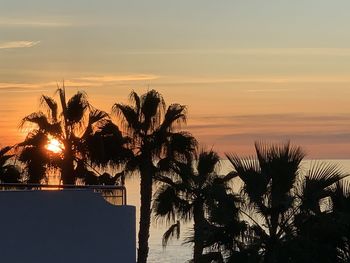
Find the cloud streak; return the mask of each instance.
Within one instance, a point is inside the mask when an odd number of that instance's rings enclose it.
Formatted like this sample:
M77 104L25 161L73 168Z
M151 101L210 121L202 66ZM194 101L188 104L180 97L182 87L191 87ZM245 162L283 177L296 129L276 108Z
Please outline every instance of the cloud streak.
M233 83L242 84L288 84L292 83L297 84L304 83L308 84L317 83L350 83L350 77L347 75L332 75L304 76L300 75L290 76L267 76L249 75L244 76L216 77L199 77L177 76L164 76L162 79L162 84L167 85L194 85L217 84L229 84ZM254 88L248 89L245 91L251 93L266 92L288 92L292 90L289 88Z
M106 85L115 85L132 82L139 82L158 79L161 76L150 74L116 74L114 75L98 75L79 77L75 77L63 80L66 87L69 88L73 87L78 88L100 87ZM0 92L13 92L11 93L20 92L41 92L49 90L51 88L56 88L57 86L62 84L62 81L51 81L47 82L41 81L43 82L27 83L4 82L0 82Z
M81 77L76 79L79 80L80 80L92 82L111 82L128 81L132 81L153 80L159 78L159 76L151 74L127 74L125 75L107 75L97 76Z
M65 87L80 87L84 88L101 86L106 85L116 84L117 85L123 83L134 82L147 81L154 80L160 78L160 76L152 74L114 74L110 75L96 75L79 77L75 77L64 80ZM56 85L58 82L50 82L45 85L49 86Z
M8 49L25 48L29 48L37 45L41 42L39 41L8 41L6 42L0 42L0 49Z
M292 143L305 146L311 149L312 156L331 156L339 158L344 158L349 153L350 137L350 116L347 114L332 114L328 115L314 114L265 114L239 115L223 116L217 115L202 117L193 117L188 127L189 130L202 141L209 145L215 145L216 148L225 151L232 151L233 148L237 147L242 150L252 153L250 147L254 141L278 142L290 140ZM329 153L331 147L333 152Z
M350 132L344 132L328 133L324 132L316 133L305 132L293 133L284 133L270 132L268 133L241 133L224 135L219 137L218 140L224 142L232 141L236 144L245 144L256 141L265 141L269 142L274 141L286 141L290 140L295 143L300 144L306 144L310 145L315 144L319 145L322 144L350 144Z
M30 18L26 19L19 18L13 19L7 18L3 18L1 19L0 20L0 27L68 27L72 26L72 24L67 22L58 21L40 20L35 20Z
M201 54L214 55L233 55L256 56L350 56L350 48L319 48L316 47L312 48L237 48L227 49L223 48L209 49L170 49L130 50L121 51L120 53L130 55L185 55L196 54L203 55Z

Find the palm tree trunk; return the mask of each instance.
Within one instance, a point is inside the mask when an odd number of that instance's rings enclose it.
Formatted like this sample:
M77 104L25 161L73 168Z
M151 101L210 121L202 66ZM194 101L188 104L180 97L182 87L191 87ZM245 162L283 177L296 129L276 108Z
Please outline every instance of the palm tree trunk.
M63 166L61 168L61 178L63 182L63 184L75 184L74 167L74 161L73 154L71 148L72 147L70 143L66 143L65 146L65 150L63 162Z
M138 236L138 258L137 263L146 263L148 255L149 250L148 243L150 229L151 209L152 187L152 165L147 165L140 168L140 173L141 175L140 186L141 203L140 212L139 231Z
M269 234L270 236L267 244L266 245L266 250L264 262L269 263L273 263L277 262L275 257L276 251L276 245L278 241L277 236L277 232L279 215L277 211L276 213L276 210L273 210L271 213L270 225L269 230Z
M270 237L267 244L266 243L266 248L264 258L264 263L278 263L276 256L276 238L274 237Z
M61 172L61 177L63 184L67 185L71 185L75 184L74 172L74 168L73 159L68 158L63 161L64 163Z
M203 228L205 221L204 213L203 209L203 205L199 204L195 204L194 207L194 241L193 262L197 263L201 262L201 258L203 253L204 248L203 239Z

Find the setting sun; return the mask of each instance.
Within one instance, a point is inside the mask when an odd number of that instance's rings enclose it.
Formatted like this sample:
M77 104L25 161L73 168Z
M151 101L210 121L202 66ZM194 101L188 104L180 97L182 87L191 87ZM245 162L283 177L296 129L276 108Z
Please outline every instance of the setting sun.
M48 142L46 146L44 147L48 150L54 153L60 153L64 150L64 146L59 140L52 136L49 136L48 138Z

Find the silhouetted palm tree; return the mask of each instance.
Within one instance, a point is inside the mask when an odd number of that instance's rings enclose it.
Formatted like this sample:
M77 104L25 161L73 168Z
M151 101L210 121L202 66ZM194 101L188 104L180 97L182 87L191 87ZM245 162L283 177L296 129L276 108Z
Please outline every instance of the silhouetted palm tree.
M317 164L310 168L305 175L301 173L300 165L305 155L300 147L293 147L288 143L281 145L268 145L255 143L256 157L241 158L233 154L226 154L232 164L235 172L243 182L242 194L245 199L242 212L250 223L250 227L245 235L250 238L245 240L249 247L254 248L262 257L263 262L299 262L293 254L300 254L300 250L295 249L299 235L305 235L301 231L312 216L321 212L321 200L330 195L330 187L345 176L335 165Z
M173 165L172 170L173 177L165 176L160 176L159 179L164 184L157 190L154 205L154 212L157 217L166 218L169 222L173 221L174 223L163 236L163 246L166 246L168 239L176 234L179 238L180 221L187 222L193 220L193 237L190 241L194 243L193 258L193 262L209 262L216 257L216 260L222 259L222 254L215 250L203 255L203 251L205 247L209 247L216 243L218 233L224 234L218 226L219 223L234 223L237 228L238 222L238 210L235 204L240 200L234 195L229 193L228 178L216 174L220 163L220 157L213 151L201 151L194 162L180 162ZM215 226L211 224L211 221L215 222Z
M63 88L58 88L59 101L57 103L53 98L43 95L41 98L41 103L47 111L46 113L41 111L35 112L23 118L21 126L27 123L32 123L36 125L36 128L30 132L24 142L18 145L22 149L18 159L25 163L29 176L28 182L39 183L45 178L45 174L48 167L60 168L61 173L61 179L64 184L74 184L77 178L82 178L88 184L92 181L91 176L96 176L96 173L89 169L96 165L106 166L110 163L106 156L110 156L106 151L113 145L113 152L123 149L123 145L128 141L122 135L118 128L108 120L108 114L92 107L87 100L87 95L83 92L77 92L67 102L64 85ZM61 153L53 153L44 148L52 136L62 143L63 148ZM115 154L114 160L113 164L119 164L123 159L122 155L126 152L121 151L119 155ZM61 113L59 113L59 105L61 109Z
M264 256L264 262L277 262L279 247L290 230L290 216L293 212L295 198L292 191L300 168L300 164L305 155L300 147L292 147L288 144L282 145L271 145L273 146L255 143L256 157L241 158L233 154L227 154L227 157L233 166L238 176L243 182L243 189L242 193L245 198L245 204L246 216L251 220L252 224L251 230L253 239L251 241L253 245L263 250Z
M332 204L331 208L333 213L337 219L337 222L336 226L338 230L336 233L340 233L340 239L337 240L341 241L337 244L337 262L350 262L350 182L343 180L336 183L336 187L332 190L331 197Z
M21 178L21 176L20 171L18 166L9 163L9 160L15 156L14 154L10 154L9 152L11 151L12 147L8 146L0 149L0 182L3 183L19 183Z
M299 201L299 210L295 217L294 223L296 231L295 238L288 245L292 255L290 259L294 262L349 262L350 213L349 192L348 183L339 180L347 176L334 164L313 164L300 184L297 194ZM299 255L304 255L301 259Z
M133 156L126 165L127 172L139 171L140 177L140 192L141 196L140 219L140 224L138 238L138 263L146 263L149 249L148 244L151 212L152 185L161 167L160 164L169 164L175 159L182 158L191 154L194 149L196 143L194 139L190 134L175 130L178 126L186 121L186 107L178 104L172 104L167 109L162 96L156 90L152 90L140 96L135 92L130 93L130 100L133 105L114 104L112 111L122 118L124 128L131 140L131 147L133 152Z

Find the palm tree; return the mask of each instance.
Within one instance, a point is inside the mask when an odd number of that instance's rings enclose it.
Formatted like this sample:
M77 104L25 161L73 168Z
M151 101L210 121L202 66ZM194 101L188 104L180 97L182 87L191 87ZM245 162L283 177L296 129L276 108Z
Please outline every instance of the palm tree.
M140 96L135 92L131 92L130 99L132 105L114 104L112 109L115 114L122 118L123 127L127 134L132 139L130 144L133 152L133 156L126 165L126 171L130 172L139 171L140 177L140 193L141 197L140 218L140 225L138 237L138 263L146 263L149 249L148 242L151 215L152 185L159 171L176 159L180 159L190 155L193 151L196 143L194 139L190 134L176 130L180 124L185 123L186 119L186 107L179 104L172 104L167 109L163 97L156 90L151 90Z
M22 128L26 123L31 123L36 125L35 129L31 130L24 141L18 145L21 149L19 160L25 163L29 177L28 181L32 183L39 183L44 179L48 168L59 168L61 172L61 179L64 184L74 184L78 178L82 178L87 184L90 181L88 175L96 176L96 170L92 168L97 165L105 166L110 163L105 156L110 156L106 152L110 145L113 145L115 150L123 149L127 141L122 135L118 128L108 120L108 114L92 107L87 99L87 95L83 92L77 92L67 101L66 96L65 87L56 89L59 96L58 102L53 98L43 95L41 98L41 105L46 109L46 113L41 111L35 112L23 118L21 125ZM62 152L53 153L45 149L50 138L54 138L62 144ZM113 164L120 164L124 157L125 151L121 151L119 155L115 155ZM61 113L59 113L59 105L61 109Z
M337 182L336 185L331 194L332 206L332 213L336 216L337 220L337 227L338 231L335 233L340 233L339 237L340 242L337 245L336 254L337 252L337 260L340 262L350 262L350 182L342 180Z
M18 166L9 163L9 160L15 156L14 154L9 154L13 147L8 146L0 149L0 182L3 183L18 183L20 182L21 176L20 171Z
M174 221L174 223L163 236L163 245L166 246L168 239L176 234L179 239L180 221L187 222L193 220L193 239L190 240L194 243L193 258L193 262L211 262L214 256L222 259L222 255L216 251L203 255L203 251L205 247L209 247L217 242L216 238L219 230L218 223L223 224L225 219L229 219L224 223L233 222L235 226L239 225L238 220L238 211L235 204L240 200L234 195L229 192L228 177L224 177L217 174L217 170L220 164L220 159L217 153L213 151L203 151L203 149L194 161L184 162L180 162L172 167L173 176L160 176L159 179L163 184L156 192L154 206L154 212L157 217L166 218L168 222ZM215 225L209 224L215 221Z
M261 255L263 262L271 263L278 262L300 262L291 254L297 254L293 247L297 243L296 238L309 220L309 215L321 213L320 200L330 195L330 187L345 176L335 165L317 164L310 168L305 175L301 173L301 162L305 155L300 147L291 147L289 142L281 145L269 145L255 142L256 157L241 158L234 154L226 154L234 168L234 172L243 181L242 194L245 199L241 211L250 223L246 236L250 237L244 241L252 248Z
M349 219L350 221L349 183L341 179L347 176L336 164L313 164L306 174L305 178L298 187L297 195L299 200L299 210L295 217L294 222L296 233L291 248L294 262L299 262L303 260L310 262L349 262L350 256L349 243L350 233L350 228ZM304 256L302 260L296 256L301 254Z

